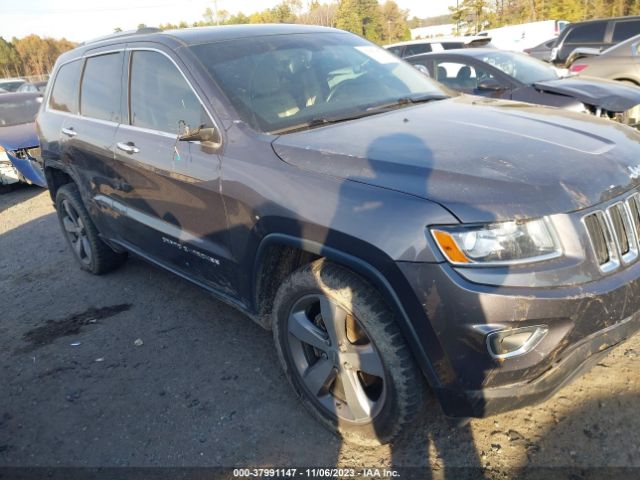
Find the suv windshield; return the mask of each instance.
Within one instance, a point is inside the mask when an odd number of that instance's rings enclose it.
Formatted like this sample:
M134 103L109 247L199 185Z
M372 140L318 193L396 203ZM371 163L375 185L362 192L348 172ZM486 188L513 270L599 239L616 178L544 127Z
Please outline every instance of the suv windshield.
M41 101L41 97L32 97L27 99L8 101L3 99L0 102L0 127L17 125L34 122L37 113L40 107Z
M560 78L555 68L541 61L526 55L516 53L500 51L495 52L487 53L479 57L484 62L491 65L523 83L529 85L538 82Z
M433 99L445 98L449 93L420 72L383 49L350 34L332 33L279 35L195 45L190 48L209 71L243 120L260 132L283 132L379 112Z

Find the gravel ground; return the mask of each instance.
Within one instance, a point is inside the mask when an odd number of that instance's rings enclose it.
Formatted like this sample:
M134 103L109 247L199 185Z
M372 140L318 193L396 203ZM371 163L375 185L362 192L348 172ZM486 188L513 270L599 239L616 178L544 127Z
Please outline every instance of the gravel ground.
M241 314L189 283L133 258L122 269L100 278L84 273L75 265L60 232L48 192L26 186L0 196L0 466L273 466L420 467L427 478L462 478L456 467L480 467L487 478L508 478L524 466L570 467L573 472L592 467L635 467L628 479L640 474L640 335L621 345L592 370L543 404L490 418L474 420L466 427L457 427L442 417L434 401L427 404L414 429L393 445L367 449L344 444L321 428L295 399L278 366L270 335Z

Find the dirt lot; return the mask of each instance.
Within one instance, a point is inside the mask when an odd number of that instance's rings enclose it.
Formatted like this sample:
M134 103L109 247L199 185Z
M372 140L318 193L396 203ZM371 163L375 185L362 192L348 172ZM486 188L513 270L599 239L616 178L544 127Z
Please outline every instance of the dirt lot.
M523 466L570 467L576 473L587 467L637 467L626 478L640 477L640 335L615 350L593 370L542 405L472 422L458 429L440 416L436 403L429 402L414 431L393 445L369 450L346 445L320 427L295 400L278 367L270 333L187 282L134 259L112 274L97 278L78 270L64 242L47 192L27 186L0 196L0 466L317 466L420 467L427 478L463 478L457 467L482 467L487 478L510 477ZM593 478L584 472L570 478Z

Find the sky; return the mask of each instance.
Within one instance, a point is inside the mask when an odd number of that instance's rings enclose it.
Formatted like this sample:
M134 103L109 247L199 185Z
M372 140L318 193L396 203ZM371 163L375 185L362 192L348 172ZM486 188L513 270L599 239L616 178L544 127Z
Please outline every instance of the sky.
M213 0L115 0L102 1L88 0L0 0L0 17L2 21L0 28L0 36L8 40L14 37L20 38L32 33L42 36L67 39L78 42L112 33L115 28L132 29L143 23L149 26L156 26L162 23L177 23L184 20L190 23L203 19L202 15L207 7L213 8ZM409 10L411 17L425 18L440 15L448 12L448 6L455 4L455 0L396 0L400 7ZM234 13L241 11L246 14L272 7L281 0L218 0L218 8Z

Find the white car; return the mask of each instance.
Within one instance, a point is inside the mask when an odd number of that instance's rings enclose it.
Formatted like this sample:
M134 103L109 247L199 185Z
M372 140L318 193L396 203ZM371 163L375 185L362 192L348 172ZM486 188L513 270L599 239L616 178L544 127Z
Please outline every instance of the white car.
M446 50L490 46L491 37L485 36L466 36L464 37L440 37L429 39L424 39L414 40L392 44L383 46L385 49L402 58L424 53L439 52Z

